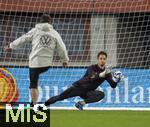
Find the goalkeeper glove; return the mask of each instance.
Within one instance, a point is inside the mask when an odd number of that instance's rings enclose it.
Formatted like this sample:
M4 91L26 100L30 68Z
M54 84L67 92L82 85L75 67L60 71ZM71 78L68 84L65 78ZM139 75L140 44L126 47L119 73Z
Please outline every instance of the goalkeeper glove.
M120 71L115 71L112 75L112 80L117 83L123 78L122 72Z

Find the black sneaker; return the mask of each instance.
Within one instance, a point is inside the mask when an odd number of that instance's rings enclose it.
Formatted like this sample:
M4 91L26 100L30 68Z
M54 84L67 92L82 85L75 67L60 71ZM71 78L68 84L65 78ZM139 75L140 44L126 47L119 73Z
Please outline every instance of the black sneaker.
M32 107L33 109L34 105L33 102L30 102L30 107Z
M43 111L43 107L41 106L39 106L38 109L38 111Z
M83 105L79 102L78 101L75 105L75 107L79 109L81 112L83 109Z

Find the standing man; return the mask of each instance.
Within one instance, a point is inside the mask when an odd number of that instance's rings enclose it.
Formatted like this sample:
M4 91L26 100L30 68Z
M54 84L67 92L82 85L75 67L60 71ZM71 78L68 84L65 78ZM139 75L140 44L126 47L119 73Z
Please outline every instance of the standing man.
M104 98L104 92L95 89L99 86L106 80L109 83L112 88L114 88L116 87L118 82L120 81L122 77L122 73L120 71L112 72L106 66L107 55L104 51L100 51L97 55L97 64L96 64L89 66L85 74L82 78L75 82L67 89L59 95L55 96L52 97L45 102L45 105L41 106L38 107L39 110L43 110L43 107L46 106L50 105L58 101L60 101L69 98L79 96L84 100L82 101L80 101L75 104L76 108L80 109L78 110L83 110L83 106L88 103L92 103L97 102Z
M29 56L29 67L30 85L29 89L30 87L31 102L31 106L33 106L36 102L38 98L38 88L37 90L39 75L44 72L47 71L52 64L54 52L55 51L55 49L58 54L63 65L63 66L67 66L69 60L65 45L64 44L61 37L57 31L52 28L54 27L50 24L49 24L51 21L51 17L47 14L43 14L40 19L40 23L36 24L35 27L36 28L33 28L27 33L23 35L17 39L12 42L11 42L9 46L5 47L5 51L11 51L12 49L16 49L21 47L26 43L31 42L32 44L32 50Z

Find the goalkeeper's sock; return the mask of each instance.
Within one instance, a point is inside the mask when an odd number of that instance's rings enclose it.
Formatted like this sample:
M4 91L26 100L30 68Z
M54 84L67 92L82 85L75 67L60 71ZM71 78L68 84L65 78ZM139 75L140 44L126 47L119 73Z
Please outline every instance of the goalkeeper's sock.
M85 101L80 101L80 102L83 106L87 103Z

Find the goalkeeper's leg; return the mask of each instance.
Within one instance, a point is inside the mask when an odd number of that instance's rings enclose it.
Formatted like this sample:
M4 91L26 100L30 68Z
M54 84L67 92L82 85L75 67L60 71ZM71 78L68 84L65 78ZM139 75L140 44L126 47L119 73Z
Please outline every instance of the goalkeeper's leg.
M70 87L60 94L61 95L54 96L49 99L45 102L45 106L47 106L56 102L59 101L69 98L77 96L79 96L84 93L85 93L84 90L81 89L81 88L73 86Z
M83 110L83 106L88 103L92 103L97 102L104 98L105 94L104 96L104 92L96 90L94 91L88 91L86 94L86 96L79 96L85 100L81 101L80 101L75 104L75 105L79 110Z
M97 102L103 99L105 95L104 92L96 90L95 91L91 91L87 92L87 98L84 99L84 101L87 105L87 103L92 103Z

